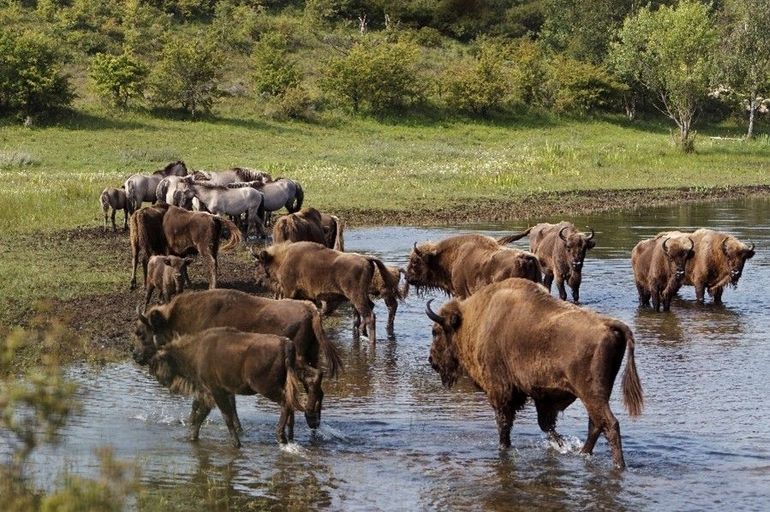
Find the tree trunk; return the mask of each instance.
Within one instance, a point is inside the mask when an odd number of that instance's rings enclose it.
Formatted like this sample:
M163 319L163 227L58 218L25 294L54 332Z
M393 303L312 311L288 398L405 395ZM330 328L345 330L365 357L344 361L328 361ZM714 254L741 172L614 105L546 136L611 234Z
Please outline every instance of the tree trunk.
M746 136L747 139L752 139L754 136L754 124L756 112L758 107L757 96L754 92L750 98L749 113L749 121L748 128Z

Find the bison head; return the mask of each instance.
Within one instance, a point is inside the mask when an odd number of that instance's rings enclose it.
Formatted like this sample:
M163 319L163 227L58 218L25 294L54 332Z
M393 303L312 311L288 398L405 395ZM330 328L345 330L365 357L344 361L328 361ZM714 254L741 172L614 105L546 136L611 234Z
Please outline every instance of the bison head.
M746 261L754 256L755 252L753 243L749 246L728 235L723 240L721 244L721 250L726 258L729 269L730 283L734 286L736 286L741 276Z
M269 250L265 249L256 250L252 249L252 256L256 265L255 272L256 284L262 287L276 292L279 287L275 277L272 263L275 261L273 256Z
M574 230L565 236L565 230L569 229L569 225L561 228L558 234L563 243L567 253L570 266L576 271L580 271L582 268L586 252L595 246L593 239L595 233L593 229L589 228L591 231L590 235L584 235Z
M668 259L672 275L679 282L684 278L687 261L694 256L694 242L691 238L687 237L689 243L685 243L683 238L674 238L668 237L663 240L662 249Z
M160 349L149 361L149 373L154 376L161 385L165 387L170 387L174 381L178 374L175 361L166 350Z
M156 353L159 347L170 341L170 336L166 329L167 325L167 320L163 313L156 308L152 308L149 315L142 313L141 306L137 308L138 320L135 322L133 348L133 357L136 362L141 365L145 365Z
M424 243L419 246L415 243L405 272L407 283L418 289L438 289L445 290L440 284L445 280L438 259L438 255L434 245L430 243Z
M435 313L430 306L432 299L426 303L426 315L435 322L432 331L433 339L428 360L434 370L440 374L443 385L448 388L452 387L461 373L460 365L454 340L454 335L457 329L461 324L461 315L456 301L452 300L442 307L439 314Z
M319 427L321 420L321 416L322 402L324 397L324 393L322 388L323 372L314 368L307 366L302 377L303 383L307 391L307 397L304 412L306 421L309 428L315 429Z

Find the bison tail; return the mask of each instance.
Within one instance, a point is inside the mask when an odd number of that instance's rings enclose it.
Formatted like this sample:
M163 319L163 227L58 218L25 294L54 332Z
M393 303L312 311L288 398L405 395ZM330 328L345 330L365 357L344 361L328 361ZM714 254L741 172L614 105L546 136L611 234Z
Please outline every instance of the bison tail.
M328 368L329 376L336 377L342 369L343 365L338 349L326 336L323 328L320 314L314 304L310 303L312 313L312 326L315 336L318 341L320 348L324 355Z
M304 407L301 403L299 395L301 384L296 373L296 351L293 341L287 339L284 343L285 356L286 376L284 387L284 402L290 409L295 410L304 411Z
M220 233L222 227L227 227L230 233L229 237L224 244L219 247L219 251L227 251L238 245L242 240L241 232L237 225L233 222L227 219L215 217L215 222L220 223Z
M344 239L343 235L344 227L344 223L340 221L339 217L332 216L335 222L336 227L335 240L333 249L344 253Z
M622 382L623 403L630 416L639 416L642 412L644 404L643 393L635 362L635 342L633 334L629 328L621 322L618 322L612 326L622 333L626 341L627 351L627 358L626 367Z
M510 235L497 239L497 243L500 245L505 245L521 239L528 235L532 229L531 227L526 230L520 233Z

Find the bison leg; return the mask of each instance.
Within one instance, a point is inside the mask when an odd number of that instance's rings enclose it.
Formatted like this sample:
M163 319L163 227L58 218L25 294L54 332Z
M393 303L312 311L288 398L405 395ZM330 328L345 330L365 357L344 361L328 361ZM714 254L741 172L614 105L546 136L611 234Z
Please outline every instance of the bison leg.
M538 423L541 430L547 434L550 440L557 443L559 447L563 447L564 443L562 436L555 431L555 426L559 410L551 400L536 400L535 402L538 418Z
M696 300L699 304L704 302L705 294L705 284L700 283L696 283L695 285Z
M653 309L657 312L660 312L661 300L661 295L660 290L656 289L654 291L653 289L651 296Z
M575 303L579 303L579 289L581 284L582 278L582 274L577 273L573 272L568 282L572 292L573 302Z
M609 408L609 404L605 401L604 403L598 405L586 406L589 417L593 423L595 432L589 423L589 435L583 448L583 453L591 453L598 437L595 431L602 432L605 436L610 446L614 464L620 469L625 468L625 464L623 454L619 423Z
M598 439L601 433L601 431L589 416L588 427L588 432L586 440L581 450L581 453L588 454L592 454L593 450Z
M551 292L553 280L554 280L554 275L551 271L546 271L544 274L543 281L543 285L548 289L549 293Z
M281 413L276 431L276 434L279 444L286 444L294 439L294 412L288 404L284 404L281 409Z
M145 302L144 309L146 310L150 302L152 296L155 289L154 285L151 283L147 283L146 287L145 296Z
M201 251L201 255L206 262L207 267L209 271L209 289L215 289L217 284L217 260L210 252L206 251L205 254Z
M234 418L234 423L235 427L238 432L244 432L237 412L236 403L236 399L235 395L230 395L230 400Z
M713 295L713 300L714 304L721 305L723 304L722 300L722 296L724 288L722 287L716 287L711 290L711 294Z
M649 306L650 302L651 294L647 291L646 287L641 284L642 283L637 282L636 284L638 292L639 298L640 306Z
M212 394L217 406L220 410L224 418L232 439L232 443L235 448L240 448L241 445L235 425L235 420L236 412L234 406L234 402L231 394L220 390Z
M556 276L555 275L555 280L559 295L559 296L562 300L566 300L567 299L567 295L566 291L563 277L560 275Z
M389 337L394 336L394 322L398 306L398 300L394 296L388 295L384 297L384 301L387 307L388 311L388 317L386 330Z
M197 441L199 437L199 432L202 424L208 416L212 408L207 404L205 399L201 397L197 397L193 400L190 418L190 432L189 441Z

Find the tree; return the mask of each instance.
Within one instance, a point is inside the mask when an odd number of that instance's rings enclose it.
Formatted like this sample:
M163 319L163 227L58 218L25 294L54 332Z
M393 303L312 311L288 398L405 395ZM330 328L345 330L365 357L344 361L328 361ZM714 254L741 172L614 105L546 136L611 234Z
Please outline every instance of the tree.
M0 31L0 110L28 117L49 112L68 106L74 96L67 77L63 71L63 59L54 42L42 34L32 33L14 34L10 32Z
M91 62L90 75L100 96L106 99L115 107L126 108L130 99L141 96L147 74L147 68L130 53L125 52L117 56L98 53Z
M664 6L654 12L645 6L637 15L627 18L619 34L619 40L611 44L609 59L613 67L623 76L639 81L657 97L656 107L673 120L679 130L677 142L686 153L694 149L692 126L701 103L707 96L714 73L714 56L717 40L717 35L707 6L689 0L681 2L677 7Z
M481 40L478 46L478 52L474 59L470 62L459 63L447 70L445 82L447 101L452 107L478 115L485 115L493 110L502 108L507 97L511 91L510 48L496 40Z
M264 35L256 46L252 56L252 60L254 72L253 76L255 88L258 94L267 94L273 96L281 96L286 90L299 84L301 76L297 64L289 55L286 38L277 32Z
M153 102L163 105L179 105L195 118L201 110L209 112L218 94L217 83L222 75L222 56L216 45L199 38L176 37L166 44L157 67L152 71L150 81Z
M762 102L762 96L770 90L770 38L767 31L767 23L770 18L770 0L733 0L724 7L729 20L724 26L720 56L721 84L726 86L737 94L745 104L749 113L748 125L746 137L753 138L756 113Z

